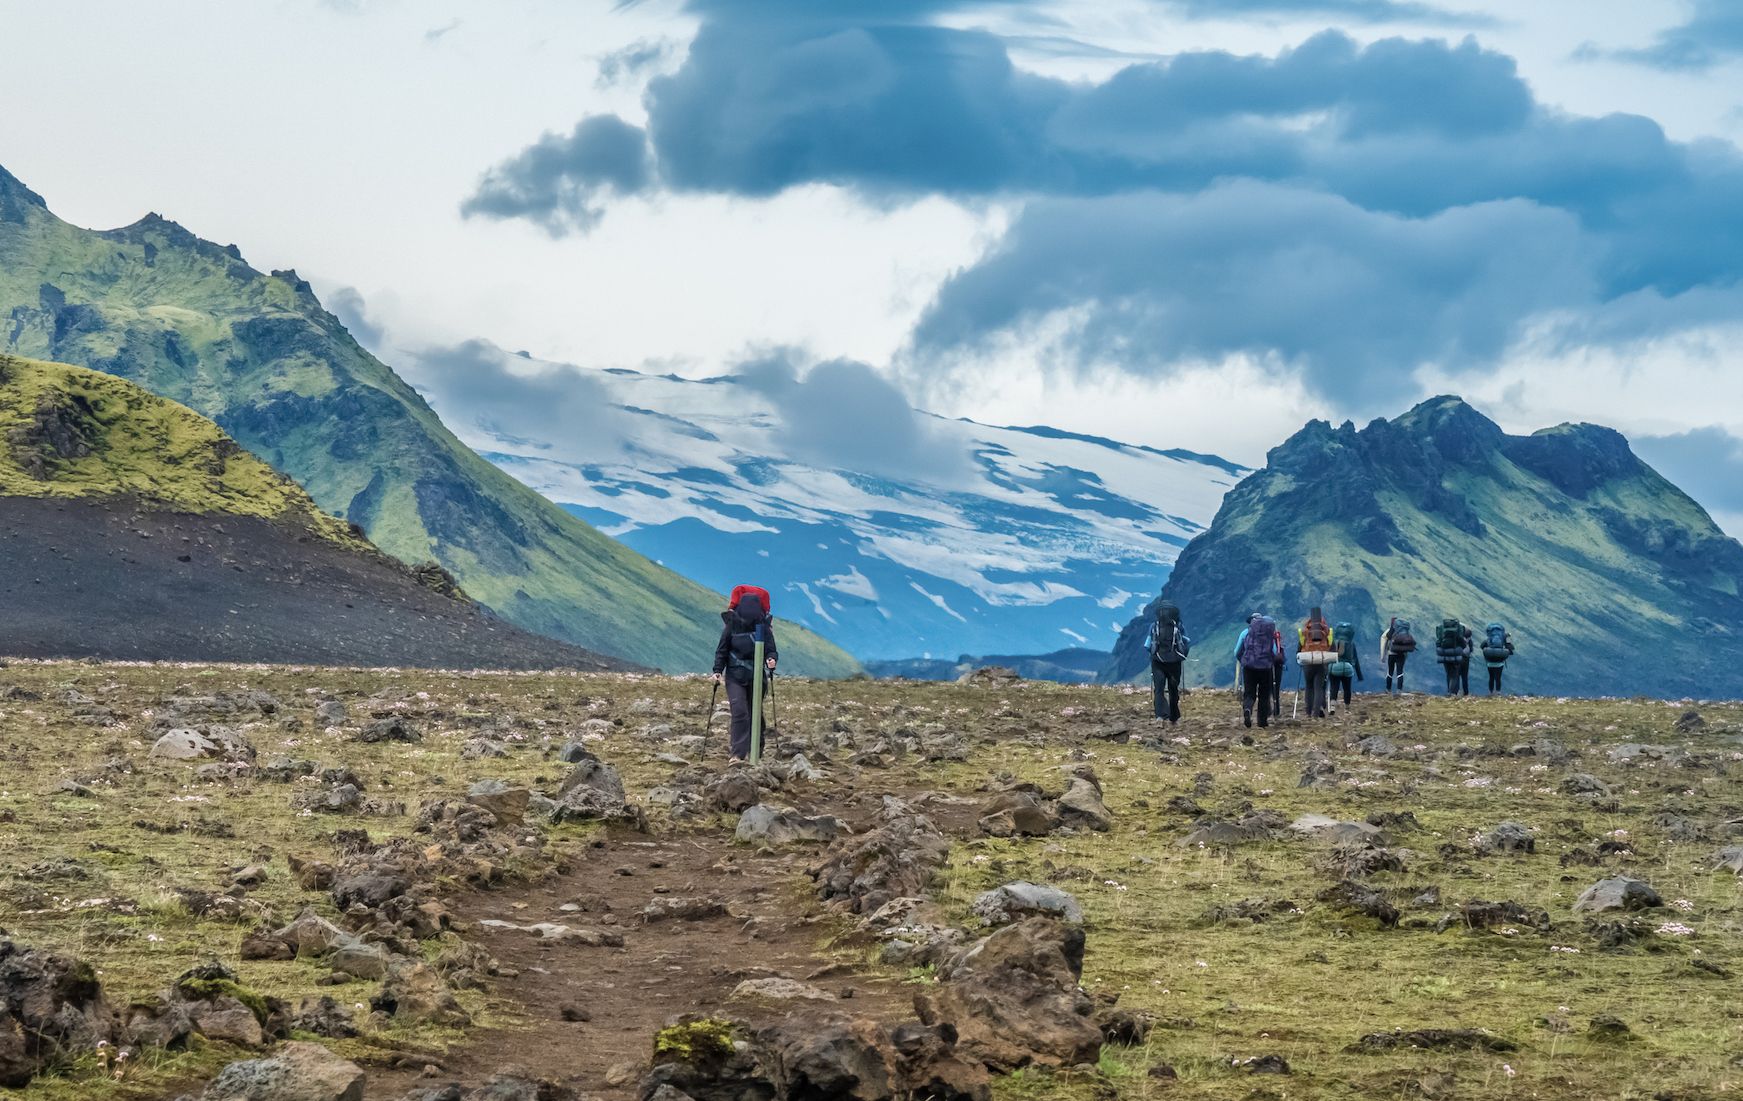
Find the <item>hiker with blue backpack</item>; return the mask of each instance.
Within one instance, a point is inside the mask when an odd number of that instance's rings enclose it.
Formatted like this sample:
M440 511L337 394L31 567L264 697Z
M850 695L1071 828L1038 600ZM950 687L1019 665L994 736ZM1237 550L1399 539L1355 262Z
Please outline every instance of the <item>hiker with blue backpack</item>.
M1244 726L1253 726L1253 710L1257 704L1259 728L1267 728L1272 713L1274 697L1285 661L1281 638L1274 620L1261 613L1254 613L1237 641L1236 658L1240 668Z
M1150 628L1146 648L1150 656L1153 688L1153 716L1176 725L1180 717L1179 698L1183 664L1189 653L1190 641L1183 630L1179 607L1163 600L1157 607L1156 617Z
M1488 693L1492 696L1502 693L1502 676L1505 663L1516 651L1506 628L1501 623L1489 623L1485 630L1485 641L1481 652L1488 670Z
M752 586L739 586L733 591L728 609L721 614L723 626L713 662L713 679L717 685L724 683L731 713L728 753L733 761L749 760L753 755L753 713L756 720L756 748L760 749L763 721L760 704L766 693L777 664L778 656L767 590ZM755 666L759 648L764 660L759 683ZM753 685L757 694L753 701Z
M1335 715L1337 701L1341 692L1346 709L1350 706L1352 693L1352 680L1364 680L1360 664L1354 626L1347 622L1340 622L1333 628L1331 641L1335 659L1327 668L1330 687L1330 711Z

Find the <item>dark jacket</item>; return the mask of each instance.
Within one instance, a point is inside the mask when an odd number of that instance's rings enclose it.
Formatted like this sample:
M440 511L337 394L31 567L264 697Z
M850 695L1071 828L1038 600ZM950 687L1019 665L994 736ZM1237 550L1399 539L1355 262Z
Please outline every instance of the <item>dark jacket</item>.
M733 649L734 636L750 633L756 624L742 622L735 611L722 612L723 627L716 650L712 672L718 674L726 671ZM764 621L765 660L778 660L778 650L771 618ZM753 659L748 653L742 656L746 664Z

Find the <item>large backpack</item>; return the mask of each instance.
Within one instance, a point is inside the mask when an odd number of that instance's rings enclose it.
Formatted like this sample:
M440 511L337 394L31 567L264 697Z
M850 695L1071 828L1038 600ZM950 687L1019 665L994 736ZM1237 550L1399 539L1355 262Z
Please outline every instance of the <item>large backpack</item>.
M1277 633L1275 621L1265 615L1254 619L1249 626L1247 635L1242 647L1240 658L1241 665L1246 669L1271 671L1276 665Z
M1355 629L1352 624L1345 622L1337 624L1334 630L1335 648L1338 659L1332 669L1332 675L1342 677L1353 676L1356 651Z
M1303 652L1314 652L1331 651L1332 628L1322 619L1310 619L1304 623L1302 630L1302 640L1300 648Z
M731 606L722 616L730 631L727 674L741 684L749 685L753 679L756 642L768 640L767 627L771 620L766 610L761 591L753 587L743 586L735 590Z
M1178 607L1170 603L1163 603L1158 606L1156 619L1150 630L1149 653L1153 661L1165 664L1177 663L1185 660L1190 650L1190 641L1183 631Z
M1492 662L1505 662L1510 655L1507 646L1507 632L1501 623L1491 623L1486 628L1486 639L1482 651L1485 660Z
M1411 623L1406 620L1394 620L1391 632L1390 649L1392 653L1408 654L1415 651L1417 644L1413 636Z

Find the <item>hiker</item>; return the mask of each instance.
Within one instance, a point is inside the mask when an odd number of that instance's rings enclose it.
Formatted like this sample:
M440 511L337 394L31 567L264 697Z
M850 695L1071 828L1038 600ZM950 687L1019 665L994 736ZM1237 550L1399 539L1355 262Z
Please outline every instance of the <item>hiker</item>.
M1176 725L1180 717L1179 698L1183 663L1190 651L1190 640L1184 632L1178 606L1165 601L1158 605L1156 618L1151 627L1146 647L1150 656L1153 688L1153 717L1159 720L1164 719Z
M1282 645L1274 620L1260 613L1254 613L1249 619L1248 627L1241 633L1237 645L1236 656L1241 669L1243 714L1244 726L1253 726L1253 711L1256 703L1259 712L1258 725L1262 728L1268 727L1273 708L1274 683L1284 665Z
M1386 692L1393 695L1401 695L1403 691L1405 668L1408 657L1417 648L1410 622L1393 617L1382 636L1380 650L1386 671Z
M1499 623L1489 623L1485 630L1485 642L1481 651L1488 670L1488 695L1501 694L1503 670L1506 662L1515 652L1515 648L1504 626Z
M1469 696L1469 671L1472 649L1472 633L1457 617L1446 617L1437 628L1435 637L1437 659L1445 668L1447 679L1447 696Z
M724 683L731 713L729 754L733 761L747 760L751 751L751 693L755 644L759 637L764 644L763 688L766 692L769 678L776 668L778 655L766 591L741 585L734 593L728 609L721 614L723 627L714 658L713 679L718 684Z
M1298 631L1297 663L1303 672L1308 718L1322 718L1326 716L1328 680L1327 668L1335 659L1332 627L1325 621L1321 607L1313 607L1307 620Z
M1346 709L1351 705L1352 681L1364 679L1361 668L1353 623L1343 622L1336 625L1332 633L1332 644L1336 660L1326 668L1329 677L1331 710L1334 715L1340 691Z

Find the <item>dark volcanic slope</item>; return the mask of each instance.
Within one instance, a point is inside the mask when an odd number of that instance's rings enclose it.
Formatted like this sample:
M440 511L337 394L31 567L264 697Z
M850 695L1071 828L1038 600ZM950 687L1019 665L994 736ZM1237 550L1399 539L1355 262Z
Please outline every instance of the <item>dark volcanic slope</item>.
M625 667L584 650L529 634L492 616L476 605L430 589L399 564L312 536L291 523L254 517L141 511L120 500L0 497L0 653L16 656L400 666L606 669Z
M1212 525L1183 551L1161 595L1180 605L1196 643L1188 675L1197 683L1227 684L1233 677L1232 645L1248 611L1263 608L1293 626L1317 603L1332 620L1356 624L1370 689L1378 682L1378 636L1391 615L1413 620L1421 642L1443 616L1457 616L1477 630L1493 619L1509 627L1520 652L1508 665L1508 686L1544 695L1743 696L1743 546L1723 533L1697 504L1635 456L1620 433L1594 425L1565 425L1512 437L1461 400L1444 396L1362 429L1314 421L1269 454L1266 468L1243 480L1226 498ZM1104 679L1127 680L1148 670L1142 644L1148 618L1140 617L1123 631ZM1430 652L1412 658L1412 687L1432 689L1439 673Z

